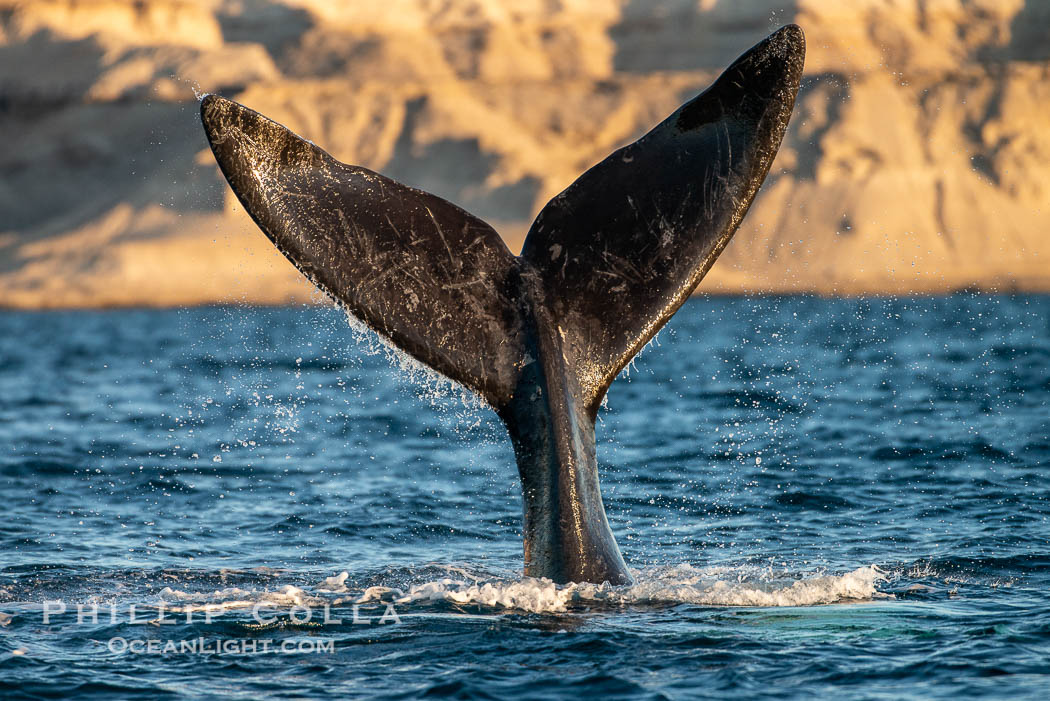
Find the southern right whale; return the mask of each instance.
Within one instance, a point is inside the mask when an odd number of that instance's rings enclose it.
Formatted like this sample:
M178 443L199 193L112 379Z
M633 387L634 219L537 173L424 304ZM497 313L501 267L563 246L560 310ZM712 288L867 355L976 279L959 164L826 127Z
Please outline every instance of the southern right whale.
M232 189L263 232L321 290L393 345L482 396L505 423L514 447L523 492L525 575L565 581L628 583L631 577L609 526L600 493L595 445L595 418L611 381L687 299L736 231L769 169L786 129L802 75L806 42L800 27L788 24L742 55L705 91L690 100L637 141L618 150L587 171L543 208L528 233L520 256L513 256L492 227L451 203L358 166L344 164L282 126L237 103L210 94L201 101L202 120L213 152Z

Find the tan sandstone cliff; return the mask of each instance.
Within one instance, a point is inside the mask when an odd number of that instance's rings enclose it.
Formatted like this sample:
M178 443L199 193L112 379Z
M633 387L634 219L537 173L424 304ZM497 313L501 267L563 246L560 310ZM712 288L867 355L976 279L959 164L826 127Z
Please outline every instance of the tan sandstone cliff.
M701 289L707 291L923 292L973 286L989 289L1050 289L1050 5L1036 0L692 0L358 0L0 0L0 305L26 307L308 300L314 294L240 211L213 163L198 122L196 93L218 90L282 122L346 161L361 164L450 199L492 222L515 251L537 210L589 166L645 130L703 87L734 57L777 26L794 20L808 33L807 75L788 137L749 216Z

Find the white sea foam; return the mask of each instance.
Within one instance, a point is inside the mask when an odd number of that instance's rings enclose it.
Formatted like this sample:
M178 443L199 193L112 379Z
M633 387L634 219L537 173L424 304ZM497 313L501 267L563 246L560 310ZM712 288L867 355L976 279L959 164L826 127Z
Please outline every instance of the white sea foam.
M159 597L166 605L166 610L177 612L214 611L253 607L257 605L278 608L289 608L295 606L309 606L323 604L322 600L293 585L286 585L274 591L262 590L248 590L236 587L226 588L208 593L183 591L166 587L159 593Z
M874 566L863 567L840 575L815 575L793 579L762 574L750 574L730 568L698 568L682 565L674 567L634 572L635 584L624 587L588 584L557 585L549 580L529 578L480 582L447 578L414 586L394 603L407 605L417 602L446 601L463 604L470 603L537 613L566 611L575 604L606 603L619 605L685 603L715 606L743 606L756 607L807 606L890 597L878 591L877 584L885 579L884 573Z
M408 586L373 585L362 590L348 587L349 573L345 571L325 578L312 588L287 585L272 590L232 587L206 592L188 592L166 586L158 595L167 612L223 611L264 606L277 609L360 604L393 604L401 611L440 602L532 613L558 613L592 605L627 606L690 604L707 606L754 607L812 606L848 601L868 601L893 596L879 591L878 586L888 576L874 565L839 574L778 572L755 567L698 567L679 565L632 571L636 582L628 587L579 583L560 585L544 578L491 578L456 567L442 567L448 575Z
M346 581L350 575L346 570L341 573L325 579L317 586L317 591L327 593L343 593L347 592Z

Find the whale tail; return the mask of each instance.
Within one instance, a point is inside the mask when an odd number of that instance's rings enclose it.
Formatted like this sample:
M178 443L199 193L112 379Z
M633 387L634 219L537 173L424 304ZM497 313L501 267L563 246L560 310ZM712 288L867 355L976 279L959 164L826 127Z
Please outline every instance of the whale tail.
M272 242L320 289L396 347L480 394L507 424L515 449L524 492L526 574L562 581L626 582L631 580L608 524L599 491L594 436L596 411L613 379L691 294L735 232L770 167L786 129L802 74L805 41L799 27L789 24L737 59L710 88L686 103L639 140L612 153L548 203L534 221L519 257L513 256L491 226L451 203L358 166L346 165L280 125L232 101L210 94L201 102L202 121L219 166L247 211Z

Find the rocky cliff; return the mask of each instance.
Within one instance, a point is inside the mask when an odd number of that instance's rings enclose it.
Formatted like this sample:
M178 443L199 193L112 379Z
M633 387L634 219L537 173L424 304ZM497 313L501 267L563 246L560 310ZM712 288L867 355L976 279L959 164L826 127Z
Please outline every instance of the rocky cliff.
M318 0L0 0L0 306L32 307L304 300L314 294L241 212L210 157L197 117L197 94L219 91L284 123L347 162L359 163L452 200L493 223L515 251L538 208L590 165L640 134L702 88L735 56L784 22L799 22L808 37L807 74L788 137L750 214L701 290L734 292L905 293L972 287L1001 290L1050 288L1050 80L1050 4L1032 0L400 0L338 3Z

